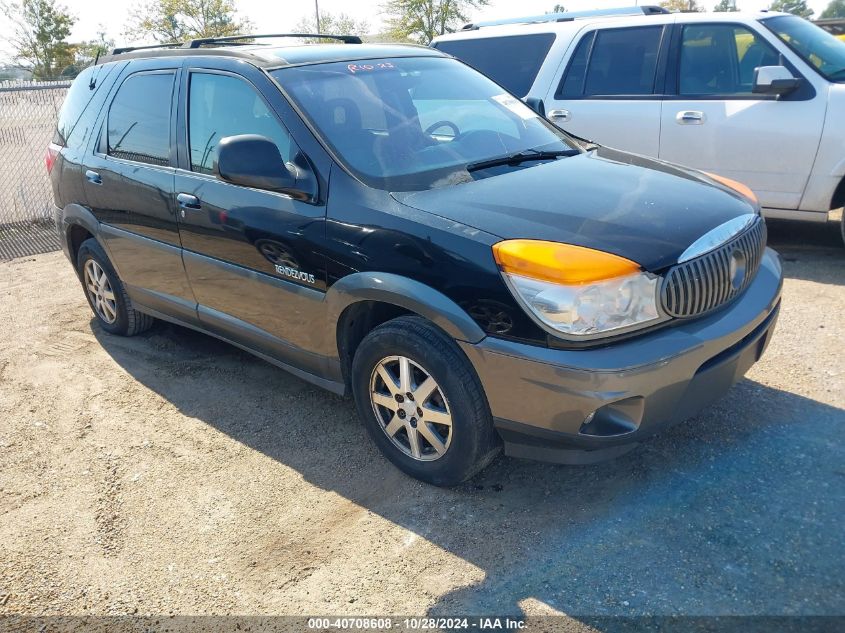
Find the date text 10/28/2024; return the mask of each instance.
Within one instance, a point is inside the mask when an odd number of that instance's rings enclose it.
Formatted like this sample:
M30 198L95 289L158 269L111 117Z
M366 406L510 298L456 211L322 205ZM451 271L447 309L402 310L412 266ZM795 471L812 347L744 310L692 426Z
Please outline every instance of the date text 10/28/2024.
M422 617L398 618L386 617L382 618L374 617L339 617L337 618L308 618L308 626L310 630L390 630L408 631L429 630L490 630L515 631L522 630L526 624L525 620L519 618L495 617Z

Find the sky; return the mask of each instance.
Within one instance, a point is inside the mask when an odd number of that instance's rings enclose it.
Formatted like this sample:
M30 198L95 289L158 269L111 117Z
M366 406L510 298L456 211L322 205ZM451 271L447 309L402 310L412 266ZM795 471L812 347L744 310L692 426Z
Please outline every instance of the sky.
M101 28L119 45L143 43L125 33L125 24L131 9L139 4L138 0L60 0L77 19L70 40L75 41L94 39ZM282 32L290 30L304 17L314 15L313 4L308 0L234 0L240 14L249 18L255 26L255 32ZM555 0L492 0L488 5L472 12L472 21L536 15L549 11L556 4ZM319 0L320 12L345 13L358 20L366 20L369 25L369 33L377 33L382 25L382 10L383 0ZM563 0L562 4L570 11L620 7L631 4L634 0ZM0 24L0 57L6 57L9 49L7 40L12 26L4 20ZM737 0L738 9L751 11L766 8L771 0ZM809 0L807 4L819 14L827 4L828 0ZM699 0L710 10L719 0ZM657 0L643 0L642 4L657 4Z

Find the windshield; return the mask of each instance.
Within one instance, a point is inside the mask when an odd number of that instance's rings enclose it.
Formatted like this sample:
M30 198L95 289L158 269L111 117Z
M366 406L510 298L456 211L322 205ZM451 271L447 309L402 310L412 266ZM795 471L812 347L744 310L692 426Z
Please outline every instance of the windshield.
M840 82L845 82L845 43L824 30L806 20L792 16L779 16L761 21L793 50L829 81Z
M491 80L454 59L434 57L417 57L306 65L279 69L272 74L350 170L369 186L392 191L420 190L461 183L491 175L490 170L473 170L473 164L519 153L548 152L565 152L576 147L573 141ZM498 166L500 170L528 168L540 161L528 160Z

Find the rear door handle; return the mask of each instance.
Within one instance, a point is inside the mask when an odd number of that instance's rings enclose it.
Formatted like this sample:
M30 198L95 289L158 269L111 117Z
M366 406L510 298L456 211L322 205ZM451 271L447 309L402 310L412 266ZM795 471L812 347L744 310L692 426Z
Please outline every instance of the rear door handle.
M198 210L201 209L201 204L199 199L195 196L190 194L184 193L179 193L176 198L179 205L182 209Z
M100 185L102 184L102 180L100 174L96 172L88 169L85 173L85 176L88 181L93 184Z
M705 116L703 112L699 111L679 111L676 116L676 123L684 125L701 125L705 120Z

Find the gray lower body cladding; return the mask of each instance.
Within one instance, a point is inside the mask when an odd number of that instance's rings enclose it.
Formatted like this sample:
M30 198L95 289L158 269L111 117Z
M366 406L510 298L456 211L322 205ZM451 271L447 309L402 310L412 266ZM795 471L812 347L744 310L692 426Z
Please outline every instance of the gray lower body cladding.
M642 439L671 424L687 419L721 396L762 356L774 329L778 315L782 283L782 270L777 253L767 248L757 276L741 296L725 308L705 317L681 322L646 335L600 348L576 350L559 350L488 338L476 344L461 343L483 384L507 454L550 461L584 463L618 455Z

